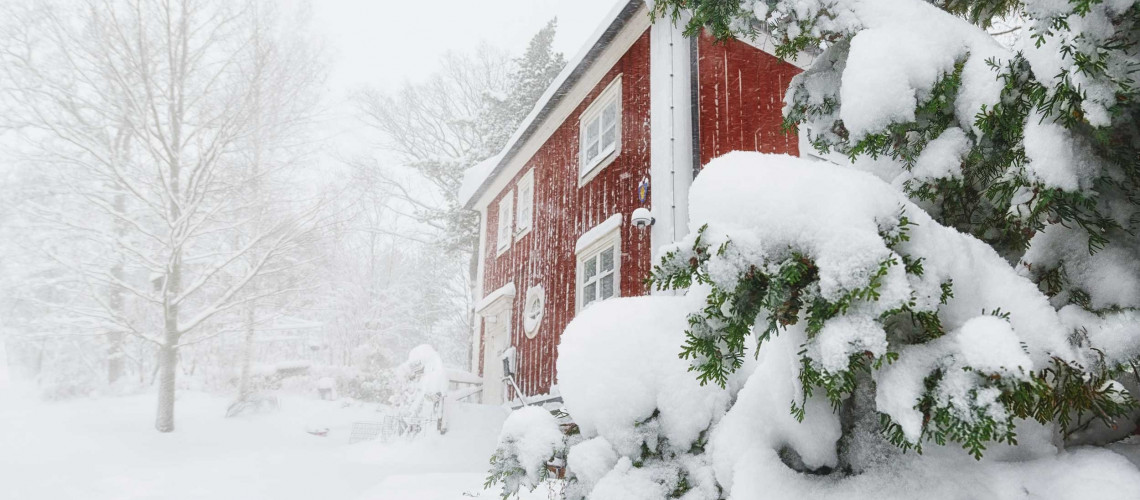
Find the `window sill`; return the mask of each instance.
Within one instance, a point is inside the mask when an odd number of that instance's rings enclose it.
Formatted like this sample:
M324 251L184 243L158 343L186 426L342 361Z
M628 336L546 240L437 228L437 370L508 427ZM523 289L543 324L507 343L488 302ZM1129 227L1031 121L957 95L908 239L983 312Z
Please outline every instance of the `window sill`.
M616 149L604 156L593 165L584 175L580 175L578 186L579 188L583 187L596 177L599 173L616 160L620 155L620 149Z

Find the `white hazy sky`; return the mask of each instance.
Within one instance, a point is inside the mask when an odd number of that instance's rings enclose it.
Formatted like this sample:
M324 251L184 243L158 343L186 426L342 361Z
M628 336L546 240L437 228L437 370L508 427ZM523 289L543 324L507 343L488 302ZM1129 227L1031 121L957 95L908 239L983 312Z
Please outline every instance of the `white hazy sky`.
M558 31L555 46L569 58L573 56L618 0L312 0L314 29L326 39L333 59L329 84L338 92L368 85L382 89L391 89L406 81L418 79L432 72L442 54L449 50L471 50L482 42L520 53L532 35L553 17L558 17Z

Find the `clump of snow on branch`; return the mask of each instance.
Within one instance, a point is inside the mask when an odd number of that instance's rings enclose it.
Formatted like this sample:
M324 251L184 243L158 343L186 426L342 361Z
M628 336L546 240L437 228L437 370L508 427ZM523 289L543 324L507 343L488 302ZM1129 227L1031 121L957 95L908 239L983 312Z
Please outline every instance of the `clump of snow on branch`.
M619 460L619 456L607 439L600 435L573 445L568 451L567 464L568 468L573 471L579 485L589 491L609 472L613 469Z
M1007 59L1010 53L983 31L925 2L910 0L802 0L795 2L779 1L774 9L764 9L758 12L760 20L772 21L790 18L796 21L779 24L772 35L793 38L803 35L818 37L826 33L854 34L845 50L846 60L836 65L816 64L799 79L805 93L788 92L789 106L799 97L821 105L826 99L834 99L840 104L837 115L824 117L828 122L841 118L854 141L891 123L914 121L916 106L930 97L931 91L942 76L953 71L956 63L967 58L962 77L971 83L957 101L959 118L965 128L973 127L975 115L984 107L998 102L1002 86L985 60L993 58ZM799 32L805 27L810 27L810 33ZM752 4L765 4L770 2L759 0ZM816 130L830 130L829 126Z
M518 493L522 489L532 490L548 477L547 463L556 457L565 455L566 439L561 430L558 421L549 411L540 407L528 406L514 411L506 420L502 427L496 451L491 461L492 467L487 486L501 482L504 497Z
M560 344L558 361L559 387L567 410L586 437L603 436L621 456L637 458L643 444L656 448L658 439L666 440L669 447L678 450L687 450L729 402L729 392L716 387L702 386L687 371L687 363L677 357L677 347L683 340L683 334L693 302L686 298L656 297L603 301L584 310L568 325ZM655 425L637 426L633 423L648 421L657 413Z
M697 304L687 297L636 297L603 301L582 311L569 325L560 342L558 363L559 387L567 411L579 426L583 440L569 449L569 469L578 480L573 495L587 495L592 499L660 498L683 484L712 495L691 498L716 498L711 469L703 459L688 454L693 448L705 446L710 427L728 408L733 390L700 384L687 369L687 363L677 357L677 347L683 340L687 313ZM642 454L647 448L658 458L646 461Z
M796 328L776 338L757 354L756 363L735 403L712 432L709 448L718 483L730 491L735 481L738 464L757 454L773 454L782 449L794 451L809 470L837 466L836 444L840 437L840 421L831 411L826 398L816 395L806 402L805 421L799 422L788 410L788 403L799 397L802 389L796 376L800 361L798 351L806 339L803 330Z

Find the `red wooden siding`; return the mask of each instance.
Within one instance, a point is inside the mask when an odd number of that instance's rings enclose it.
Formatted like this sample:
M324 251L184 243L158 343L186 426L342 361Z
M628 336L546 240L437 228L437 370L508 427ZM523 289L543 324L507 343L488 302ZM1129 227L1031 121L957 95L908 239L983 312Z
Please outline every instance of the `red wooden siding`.
M647 31L634 44L528 162L523 170L487 205L483 287L484 293L489 293L513 281L517 290L512 313L512 343L518 351L518 384L527 395L547 393L556 380L555 367L559 337L575 313L576 241L584 233L616 213L623 213L624 220L621 229L620 296L642 295L648 291L641 281L649 274L651 252L649 231L635 229L629 223L629 214L640 205L636 192L639 181L649 175L650 157L649 37ZM579 115L619 73L622 77L621 154L584 186L578 187L579 145ZM496 256L498 205L503 196L513 195L518 182L529 169L534 169L534 220L532 230L501 255ZM527 339L522 327L522 312L527 289L537 284L544 285L547 300L543 319L535 338ZM480 375L483 368L480 354Z
M713 159L730 151L743 150L798 155L798 142L795 134L784 134L781 129L783 98L791 78L800 72L798 68L752 46L736 40L721 43L705 32L698 40L699 138L701 167Z

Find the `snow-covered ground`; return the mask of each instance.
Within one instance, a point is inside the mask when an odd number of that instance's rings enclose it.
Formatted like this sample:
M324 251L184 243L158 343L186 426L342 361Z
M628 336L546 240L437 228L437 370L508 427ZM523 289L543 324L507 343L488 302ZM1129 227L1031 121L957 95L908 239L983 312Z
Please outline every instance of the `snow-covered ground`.
M155 396L144 395L47 403L18 395L13 391L0 391L0 500L27 500L242 499L414 500L499 498L495 491L483 491L482 485L506 410L494 406L460 405L447 435L389 444L370 442L348 445L351 422L378 419L372 406L342 407L341 403L283 396L280 411L223 419L228 401L222 397L192 392L179 392L176 433L161 434L153 430ZM305 429L329 427L328 437L309 435Z

